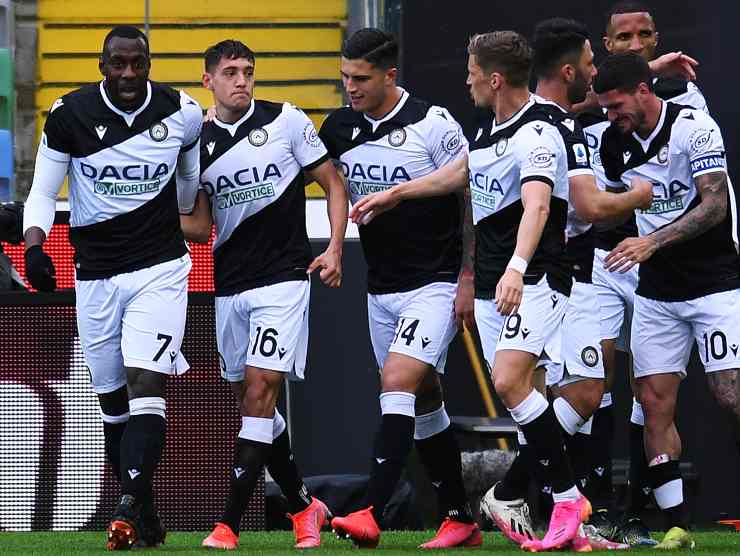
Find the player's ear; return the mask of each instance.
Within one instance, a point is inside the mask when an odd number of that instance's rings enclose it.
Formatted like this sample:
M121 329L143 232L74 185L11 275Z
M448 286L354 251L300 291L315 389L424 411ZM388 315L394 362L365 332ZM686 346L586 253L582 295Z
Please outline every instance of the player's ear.
M613 43L611 39L608 35L605 35L602 40L605 48L610 54L613 46Z
M103 57L101 56L99 59L99 70L101 74L105 77L107 77L105 67L105 62Z
M575 69L573 65L569 64L564 64L560 69L560 73L561 77L566 83L570 83L574 81L575 75Z
M386 71L386 80L391 84L395 83L396 81L398 70L394 67L387 70Z
M213 91L211 75L207 72L204 72L202 76L202 83L203 87L209 90Z
M659 41L659 34L656 30L655 33L655 42L656 46L658 45Z

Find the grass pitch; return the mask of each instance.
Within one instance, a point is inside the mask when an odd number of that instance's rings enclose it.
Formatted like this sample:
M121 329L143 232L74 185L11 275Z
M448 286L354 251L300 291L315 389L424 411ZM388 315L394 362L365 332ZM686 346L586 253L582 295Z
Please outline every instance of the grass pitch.
M78 555L106 553L104 532L46 532L24 533L2 532L0 536L0 552L1 556L18 555L52 555L56 556L70 554ZM298 552L292 548L293 536L291 532L260 532L256 533L242 533L240 547L235 553L297 556ZM697 547L691 554L724 554L737 556L740 552L740 532L693 532ZM378 549L383 556L422 554L416 547L433 536L433 531L423 532L384 532ZM208 533L170 532L165 545L157 549L142 551L136 553L191 555L215 554L200 547L200 542ZM497 533L484 533L484 544L482 548L433 551L435 555L469 552L482 552L500 555L519 555L524 554ZM322 547L312 553L333 555L357 554L357 550L348 542L338 540L330 533L322 533ZM645 553L656 553L647 547L631 551Z

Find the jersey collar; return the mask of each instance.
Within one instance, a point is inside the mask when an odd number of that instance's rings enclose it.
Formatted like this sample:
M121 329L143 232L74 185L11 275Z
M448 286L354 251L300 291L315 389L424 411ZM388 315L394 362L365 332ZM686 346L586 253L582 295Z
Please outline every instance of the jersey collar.
M495 115L494 115L492 128L490 134L493 135L498 132L504 129L517 122L526 111L535 104L535 95L530 95L527 101L521 108L505 121L500 124L496 123Z
M253 97L250 103L249 107L245 114L238 120L231 124L226 123L221 121L216 117L213 119L213 123L219 127L229 132L232 137L234 137L238 130L239 126L250 118L254 112L255 108L255 102Z
M648 137L644 140L638 135L636 131L632 131L632 135L642 148L643 152L647 152L651 143L662 129L666 118L666 111L667 103L661 99L661 112L657 123L654 129Z
M129 128L133 125L135 118L148 107L152 96L151 83L147 80L147 95L143 104L136 110L132 112L126 112L119 109L111 102L106 93L104 86L105 80L102 80L99 85L100 92L105 103L110 110L122 117Z
M371 124L373 133L375 133L381 124L393 118L403 107L410 95L406 90L401 87L397 87L402 93L401 97L390 112L381 118L376 120L365 114L363 114L364 118Z

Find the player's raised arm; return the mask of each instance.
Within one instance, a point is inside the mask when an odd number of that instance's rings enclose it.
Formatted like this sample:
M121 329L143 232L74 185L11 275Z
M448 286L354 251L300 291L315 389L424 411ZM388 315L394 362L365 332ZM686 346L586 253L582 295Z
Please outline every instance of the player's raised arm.
M326 160L318 166L306 172L325 190L327 201L327 211L331 229L331 236L327 249L312 262L308 269L309 274L316 269L321 267L320 278L325 284L331 287L337 287L341 285L342 272L341 261L343 246L343 242L347 224L348 202L346 189L333 164L330 160Z
M458 158L425 176L397 185L385 191L367 196L355 203L350 212L350 217L356 224L367 224L375 217L397 206L401 201L412 199L443 196L466 187L468 183L468 155L463 155Z

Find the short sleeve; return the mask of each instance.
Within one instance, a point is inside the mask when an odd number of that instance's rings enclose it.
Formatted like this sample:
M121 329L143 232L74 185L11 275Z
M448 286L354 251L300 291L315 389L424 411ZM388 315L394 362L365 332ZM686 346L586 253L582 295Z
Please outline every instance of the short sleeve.
M186 151L194 147L197 143L201 133L203 120L203 115L201 107L197 102L184 92L180 91L181 108L184 118L184 127L182 151Z
M700 110L687 110L680 112L678 118L677 143L681 152L686 154L689 159L692 177L696 178L704 174L719 171L726 173L725 147L719 126L709 115Z
M566 150L568 177L573 177L581 175L593 175L587 144L586 138L582 128L576 120L571 118L567 118L558 124L563 126L562 135Z
M296 107L286 103L283 108L283 112L285 116L293 154L302 168L309 171L328 159L328 153L313 123L304 112Z
M69 131L68 117L69 107L65 106L63 97L54 101L49 111L44 127L39 147L39 151L43 153L47 158L59 162L69 162L72 153L74 149L71 140L72 135Z
M553 187L557 178L558 158L563 150L563 141L561 135L554 126L543 122L533 122L524 129L521 137L517 142L515 153L518 159L520 167L520 178L521 184L531 181L541 181Z
M428 125L425 136L426 144L435 167L439 168L456 159L467 152L468 144L460 126L447 109L432 105L427 116Z

